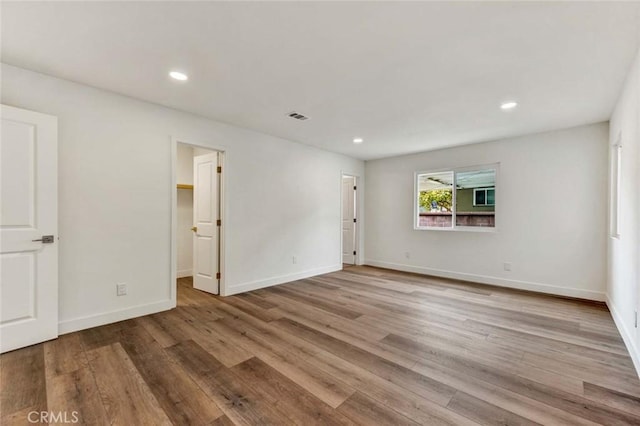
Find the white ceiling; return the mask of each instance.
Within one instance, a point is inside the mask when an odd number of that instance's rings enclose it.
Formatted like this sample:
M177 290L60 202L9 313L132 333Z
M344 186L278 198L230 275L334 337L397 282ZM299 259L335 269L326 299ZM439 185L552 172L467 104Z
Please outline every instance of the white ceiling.
M599 2L576 3L498 2L445 3L397 2L281 2L277 3L93 2L2 2L2 58L3 62L109 90L364 159L376 158L608 120L639 44L640 3ZM191 78L184 85L168 79L167 72L174 69L184 70ZM504 112L499 109L500 102L513 99L521 103L516 110ZM285 115L294 110L312 118L299 122ZM352 143L355 136L366 140L359 146Z

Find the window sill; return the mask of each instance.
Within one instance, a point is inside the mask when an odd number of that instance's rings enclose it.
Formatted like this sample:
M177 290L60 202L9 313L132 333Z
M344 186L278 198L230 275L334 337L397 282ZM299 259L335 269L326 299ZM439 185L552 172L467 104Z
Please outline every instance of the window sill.
M464 227L460 226L458 227L418 227L414 226L414 230L419 231L432 231L455 232L471 232L490 233L494 233L498 232L496 227Z

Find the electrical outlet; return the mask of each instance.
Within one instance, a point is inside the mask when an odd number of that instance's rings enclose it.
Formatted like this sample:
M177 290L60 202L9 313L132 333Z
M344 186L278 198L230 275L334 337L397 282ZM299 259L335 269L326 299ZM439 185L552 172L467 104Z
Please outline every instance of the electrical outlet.
M503 265L504 271L511 271L512 269L512 264L509 262L505 262Z
M117 291L117 296L123 296L127 294L127 284L125 283L119 283L116 285Z
M293 264L297 264L297 257L295 256L292 257L292 262Z

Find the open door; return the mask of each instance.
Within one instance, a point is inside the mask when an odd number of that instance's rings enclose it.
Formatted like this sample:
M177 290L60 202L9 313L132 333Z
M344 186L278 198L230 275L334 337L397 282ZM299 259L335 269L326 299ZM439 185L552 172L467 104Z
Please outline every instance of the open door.
M49 340L58 337L58 267L57 216L57 118L52 116L1 105L0 171L0 352L5 352Z
M218 152L194 157L194 222L193 232L194 236L193 255L193 282L194 288L214 294L219 294L219 217L219 193Z
M354 265L356 256L356 211L355 207L356 197L356 178L353 176L342 176L342 260L343 264Z

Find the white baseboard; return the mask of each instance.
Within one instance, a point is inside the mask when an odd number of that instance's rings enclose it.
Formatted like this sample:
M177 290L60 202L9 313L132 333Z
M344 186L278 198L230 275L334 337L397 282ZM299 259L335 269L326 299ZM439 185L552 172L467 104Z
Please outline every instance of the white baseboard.
M494 285L504 287L538 292L550 294L605 302L605 293L595 291L563 287L546 284L506 279L495 277L450 271L424 267L386 262L369 259L364 261L366 265L402 271L468 281L477 283Z
M606 303L610 311L617 328L623 339L638 375L640 378L640 352L635 344L633 337L615 306L607 294Z
M188 269L184 270L178 270L176 273L176 278L190 277L193 276L192 271L192 269Z
M177 306L170 300L156 302L132 307L120 310L61 321L59 324L58 330L60 335L129 319L159 312L171 309ZM225 296L236 294L293 281L318 275L337 271L342 269L342 264L339 264L300 272L247 283L231 287L226 290Z
M60 335L112 323L155 313L171 309L175 307L175 303L170 300L165 300L104 313L66 320L59 322L58 331Z
M338 271L342 269L342 264L308 270L292 274L269 278L269 279L255 281L232 286L227 288L223 296L228 296L272 286L310 277L327 273Z

